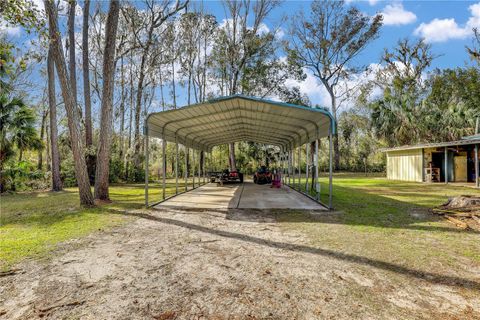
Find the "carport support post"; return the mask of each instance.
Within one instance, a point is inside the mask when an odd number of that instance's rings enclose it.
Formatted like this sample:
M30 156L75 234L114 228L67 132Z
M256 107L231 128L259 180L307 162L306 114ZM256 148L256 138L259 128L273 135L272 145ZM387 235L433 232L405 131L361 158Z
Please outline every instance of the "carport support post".
M298 191L301 191L302 187L302 151L302 146L299 146L298 149L298 185Z
M332 126L330 126L329 139L329 209L333 209L332 205L333 187L332 181L333 177L333 139Z
M166 189L165 191L166 183L166 143L167 143L165 139L163 137L162 142L162 176L163 174L162 181L162 186L163 190L162 192L163 200L165 200L166 196Z
M189 148L185 147L184 159L185 169L184 173L185 183L185 192L188 191L188 170L187 161L189 152Z
M475 160L475 173L476 187L479 188L480 188L480 175L479 158L479 146L477 143L475 146L475 156L474 154Z
M305 175L306 179L305 186L305 190L308 195L310 195L309 188L308 179L309 181L309 144L308 142L305 144L306 148L306 168Z
M320 190L318 178L319 176L319 157L318 152L319 146L319 142L318 137L315 142L315 153L314 157L315 175L315 184L316 198L318 202L320 199Z
M202 168L203 174L203 184L207 183L206 182L206 178L205 167L206 157L207 153L205 152L202 154L204 155L203 158Z
M178 164L179 166L178 159L178 148L179 150L178 142L176 142L175 147L175 168L176 192L174 193L178 194Z
M290 178L291 172L291 151L289 150L288 152L287 163L288 179L287 183L290 187L291 176Z
M444 154L445 152L445 162L444 166L445 174L444 172L445 180L445 184L449 183L448 182L448 147L445 147Z
M192 181L193 188L194 190L195 186L195 149L192 149L192 175L193 183Z
M201 150L198 150L198 186L201 186L201 170L202 172L201 167Z
M148 127L146 124L144 128L145 132L145 180L145 207L148 208L148 199L149 179L148 175L149 163L149 144L148 131Z
M296 172L295 165L296 165L295 160L295 149L293 149L291 153L292 155L292 182L293 188L295 188L296 182L295 176Z

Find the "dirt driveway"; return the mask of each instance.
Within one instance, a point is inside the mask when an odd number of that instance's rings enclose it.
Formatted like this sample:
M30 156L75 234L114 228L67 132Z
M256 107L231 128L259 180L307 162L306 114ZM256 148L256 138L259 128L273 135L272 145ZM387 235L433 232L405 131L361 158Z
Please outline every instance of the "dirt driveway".
M68 319L476 319L480 319L480 283L436 276L434 272L421 274L400 266L311 246L304 235L283 229L276 221L274 213L256 210L234 210L224 211L211 209L207 211L140 211L128 213L139 218L134 221L114 230L100 232L84 239L64 244L53 258L43 261L28 261L19 266L24 272L0 278L0 319L28 319L37 318Z

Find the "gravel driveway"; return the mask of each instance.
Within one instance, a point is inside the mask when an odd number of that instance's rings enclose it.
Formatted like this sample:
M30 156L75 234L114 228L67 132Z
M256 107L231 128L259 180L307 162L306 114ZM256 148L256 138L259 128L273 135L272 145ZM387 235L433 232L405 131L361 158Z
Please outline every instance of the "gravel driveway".
M284 229L275 219L275 214L269 211L232 209L228 211L210 209L205 211L166 210L162 211L139 211L124 213L138 218L126 225L63 244L51 258L40 261L31 260L20 264L18 273L0 278L0 319L28 319L37 318L68 319L400 319L480 319L480 285L473 281L464 282L460 285L455 278L439 278L433 274L419 274L401 267L328 250L310 244L304 235Z

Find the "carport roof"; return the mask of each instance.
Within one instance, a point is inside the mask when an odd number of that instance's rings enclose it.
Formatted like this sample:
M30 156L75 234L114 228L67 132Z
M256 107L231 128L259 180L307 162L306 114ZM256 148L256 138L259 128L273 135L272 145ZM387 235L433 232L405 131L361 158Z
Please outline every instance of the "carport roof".
M205 103L190 105L177 109L148 114L146 123L148 136L162 138L170 142L177 142L191 148L208 151L215 145L241 141L251 141L279 146L287 150L329 135L330 127L335 131L335 123L330 112L322 108L314 108L240 95L234 95L210 100Z

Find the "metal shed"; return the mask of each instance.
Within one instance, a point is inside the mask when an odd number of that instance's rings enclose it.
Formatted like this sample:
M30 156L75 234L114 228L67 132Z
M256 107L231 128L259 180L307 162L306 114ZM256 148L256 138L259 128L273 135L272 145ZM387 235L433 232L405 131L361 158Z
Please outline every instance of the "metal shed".
M460 140L447 142L431 143L392 148L383 150L387 156L387 178L393 180L424 182L454 182L475 183L476 187L480 187L480 171L479 162L480 134L465 137Z
M334 120L330 112L322 108L314 108L240 95L234 95L210 100L204 103L191 105L172 110L149 114L145 122L144 132L146 136L145 173L145 204L149 207L148 192L148 176L149 156L148 145L149 137L154 137L162 139L162 168L163 182L162 201L166 199L165 190L165 178L166 174L165 153L166 142L175 143L176 156L175 171L176 190L175 195L179 194L178 159L178 151L179 145L183 145L186 150L191 149L198 152L210 153L213 147L218 145L242 141L251 141L280 147L280 161L284 175L284 183L312 198L319 202L320 187L318 180L318 139L329 136L329 195L328 208L332 208L332 136L336 129ZM307 180L306 189L295 183L295 177L299 183L302 175L300 166L295 166L295 159L299 165L301 158L301 149L304 145L308 156L307 144L316 140L314 163L308 165L305 174ZM315 190L308 190L309 166L315 173ZM205 175L202 182L205 183Z

